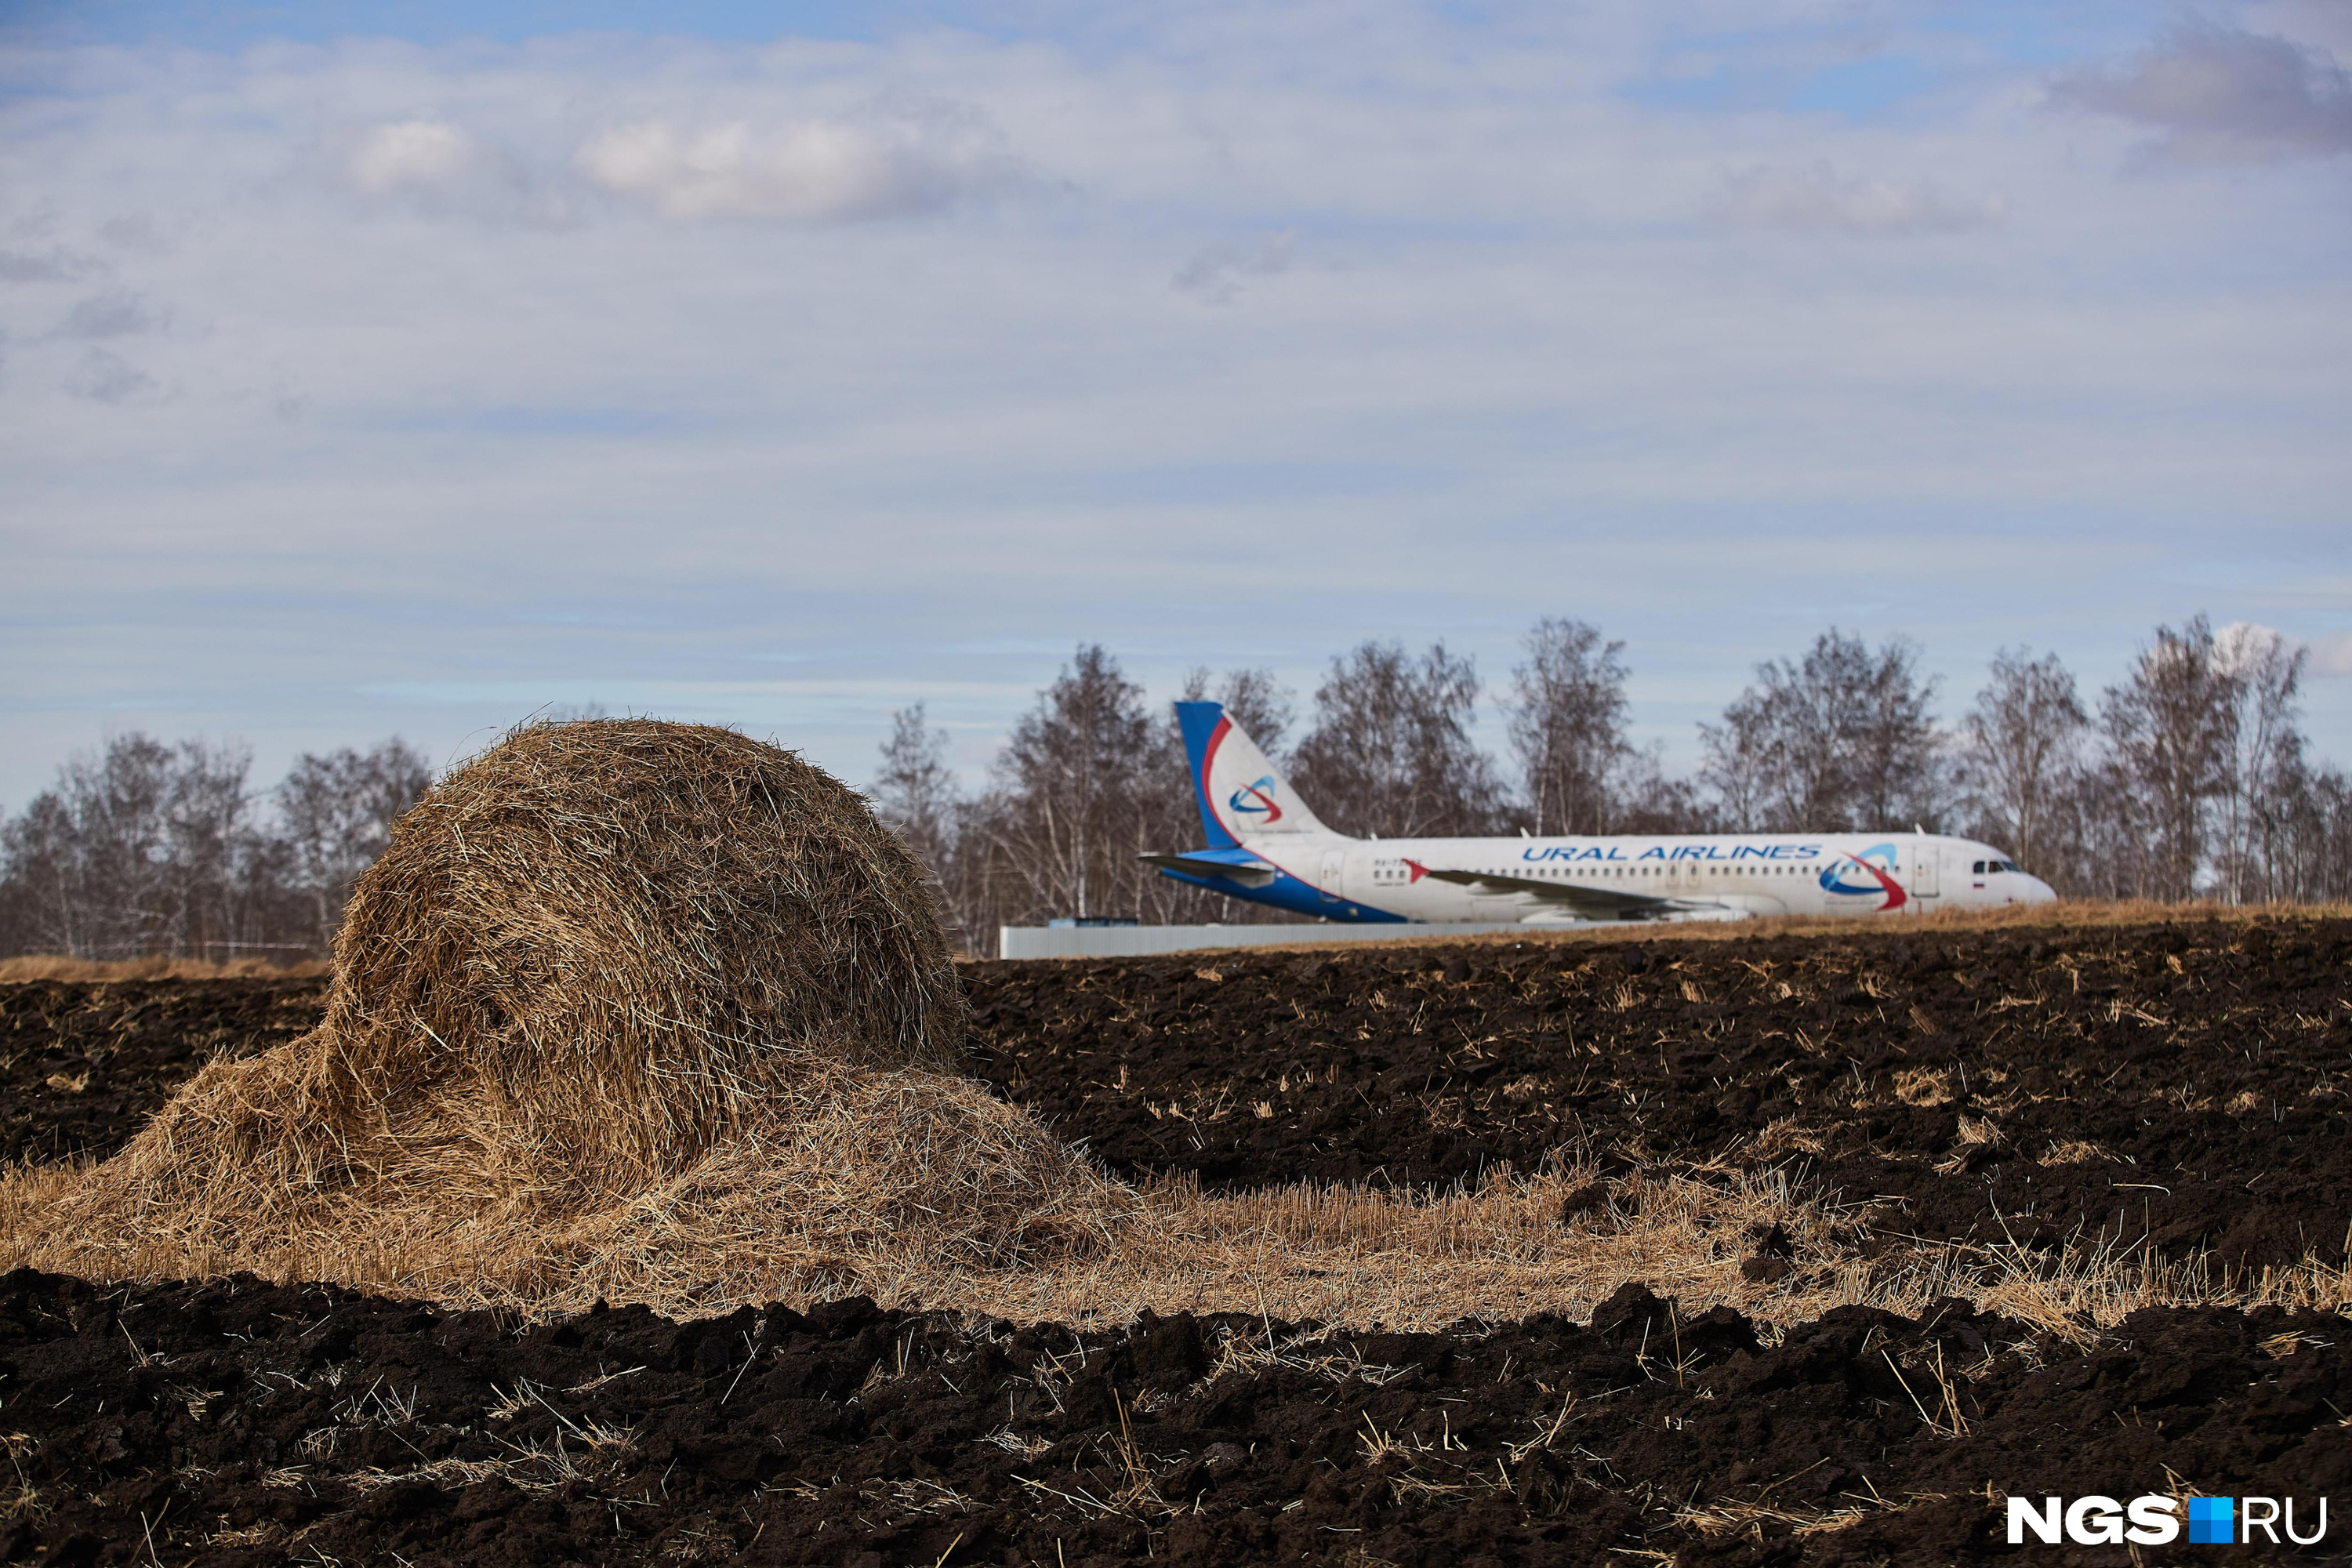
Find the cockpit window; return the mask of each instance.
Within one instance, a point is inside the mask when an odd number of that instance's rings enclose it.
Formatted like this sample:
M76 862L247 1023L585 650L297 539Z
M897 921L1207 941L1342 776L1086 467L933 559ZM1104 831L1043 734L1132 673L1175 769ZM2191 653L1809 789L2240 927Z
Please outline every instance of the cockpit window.
M2013 861L2003 859L1991 859L1974 862L1972 868L1973 874L1981 875L1991 873L2019 873L2021 869Z

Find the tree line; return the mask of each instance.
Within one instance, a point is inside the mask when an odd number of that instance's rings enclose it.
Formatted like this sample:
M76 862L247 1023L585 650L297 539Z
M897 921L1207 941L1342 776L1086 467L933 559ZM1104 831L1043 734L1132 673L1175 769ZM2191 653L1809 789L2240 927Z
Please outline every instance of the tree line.
M1670 773L1661 747L1632 742L1624 645L1582 621L1548 616L1529 629L1506 686L1490 699L1471 659L1436 643L1416 655L1397 641L1368 641L1331 659L1300 731L1298 697L1265 669L1191 672L1178 696L1221 700L1330 827L1384 837L1455 835L1927 830L1990 841L2068 896L2242 902L2352 900L2352 779L2310 756L2296 721L2305 650L2263 627L2212 628L2202 617L2158 629L2119 681L2088 697L2056 655L2004 649L1957 722L1938 721L1938 680L1920 672L1918 647L1898 637L1877 646L1832 627L1799 655L1757 665L1754 679L1698 736L1701 764L1689 777ZM1172 706L1154 705L1104 647L1085 645L1040 695L995 758L982 789L963 791L949 761L949 739L919 704L897 713L868 795L935 870L968 944L988 952L997 927L1068 916L1239 922L1291 918L1156 876L1138 854L1197 845L1201 829ZM1503 722L1508 760L1490 755L1475 739L1480 703L1492 700Z
M251 752L240 744L187 741L173 744L131 731L63 764L54 785L0 824L0 954L50 953L99 961L159 956L213 960L260 957L287 962L326 955L353 881L383 848L390 822L428 788L434 774L425 757L396 737L372 748L301 755L277 786L261 792L251 784Z
M1221 700L1332 828L1388 837L1454 835L1904 830L1954 832L1992 842L2069 896L2242 902L2352 900L2352 779L2310 756L2297 721L2304 650L2261 627L2211 628L2204 617L2157 629L2119 681L2090 696L2054 654L2004 649L1965 710L1947 725L1915 644L1824 631L1801 654L1770 661L1698 736L1700 765L1680 777L1631 737L1625 647L1582 621L1548 616L1530 628L1500 690L1489 692L1469 656L1374 639L1334 657L1307 703L1266 669L1192 670L1172 696ZM403 741L300 758L275 787L255 788L244 747L129 733L63 765L53 786L0 825L0 953L54 952L86 958L324 955L352 881L383 848L390 822L432 783L428 761ZM1157 876L1137 856L1198 845L1201 828L1172 705L1154 701L1105 647L1082 645L1004 740L979 789L961 784L945 734L920 703L895 713L867 795L935 873L967 947L992 952L996 927L1068 917L1236 922L1291 919ZM1479 710L1493 702L1506 757L1477 744Z

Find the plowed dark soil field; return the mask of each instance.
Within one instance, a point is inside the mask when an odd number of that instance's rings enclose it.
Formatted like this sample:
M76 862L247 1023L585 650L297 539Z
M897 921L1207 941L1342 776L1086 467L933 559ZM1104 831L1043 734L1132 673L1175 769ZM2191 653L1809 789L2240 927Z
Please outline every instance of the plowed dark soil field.
M2269 1309L2143 1310L2106 1334L2063 1339L1948 1304L1914 1321L1854 1307L1769 1339L1727 1308L1695 1317L1629 1283L1588 1327L1547 1318L1432 1335L1337 1334L1255 1319L1166 1319L1088 1335L879 1311L859 1301L678 1325L634 1309L531 1327L311 1288L225 1284L116 1289L23 1272L0 1280L0 1561L103 1562L1052 1563L1243 1563L1953 1562L2002 1555L2001 1492L2254 1491L2352 1507L2352 1322ZM1442 1184L1560 1159L1615 1170L1801 1163L1894 1237L2210 1250L2219 1272L2343 1257L2352 1210L2352 922L2295 921L1441 947L973 966L981 1074L1126 1172L1191 1172L1223 1188L1307 1179ZM0 1151L17 1161L110 1153L209 1054L266 1048L316 1020L320 982L0 985ZM2033 1549L2049 1562L2127 1560L2121 1550ZM2352 1529L2336 1518L2318 1556L2346 1556Z
M2053 1349L2014 1325L1954 1310L1917 1321L1848 1308L1764 1348L1736 1312L1685 1320L1637 1286L1619 1292L1587 1328L1550 1319L1443 1334L1301 1337L1252 1320L1174 1318L1089 1336L879 1311L863 1300L679 1324L630 1309L533 1328L319 1289L225 1284L121 1291L23 1271L0 1279L0 1343L16 1489L0 1559L57 1563L484 1564L733 1562L865 1565L1315 1563L1432 1565L1633 1562L1634 1548L1709 1563L1965 1562L2000 1556L1987 1483L2133 1496L2175 1472L2212 1491L2352 1498L2352 1449L2336 1410L2352 1404L2352 1323L2276 1312L2147 1311L2094 1352ZM1939 1366L1958 1392L1956 1412L1939 1405ZM1937 1435L1913 1400L1966 1435Z
M2233 1268L2342 1257L2352 1216L2352 921L2200 922L2154 927L1421 948L972 966L979 1073L1123 1172L1191 1171L1210 1186L1244 1187L1305 1179L1422 1184L1465 1181L1505 1161L1525 1172L1564 1152L1599 1163L1803 1162L1853 1201L1879 1200L1878 1223L1894 1234L2051 1245L2079 1237L2212 1251ZM0 1155L14 1160L111 1153L210 1053L265 1048L311 1026L324 1003L322 981L0 985Z
M286 1042L315 1026L326 1005L326 982L217 981L214 982L134 982L98 984L34 982L0 985L0 1159L11 1163L47 1163L77 1155L105 1157L119 1149L189 1076L215 1055L248 1056Z
M1119 1168L1194 1170L1209 1185L1246 1186L1304 1179L1428 1184L1470 1179L1501 1161L1528 1171L1557 1152L1581 1152L1605 1166L1660 1162L1806 1163L1852 1200L1881 1199L1880 1225L1902 1235L2052 1245L2078 1236L2211 1251L2232 1268L2345 1256L2352 1195L2352 921L2284 925L2203 922L2150 928L1553 945L993 966L975 991L986 1075Z

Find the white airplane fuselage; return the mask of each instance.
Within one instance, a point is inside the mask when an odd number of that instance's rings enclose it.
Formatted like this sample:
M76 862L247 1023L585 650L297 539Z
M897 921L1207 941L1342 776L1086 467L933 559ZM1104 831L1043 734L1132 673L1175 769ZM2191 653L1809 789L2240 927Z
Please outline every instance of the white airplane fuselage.
M1522 883L1625 894L1673 906L1650 911L1630 901L1614 919L1734 919L1761 915L1912 913L2046 901L2055 896L2040 879L2011 868L2000 852L1971 840L1934 834L1360 839L1336 835L1276 840L1239 837L1239 846L1278 875L1273 882L1235 895L1342 921L1558 922L1602 918Z
M2055 892L1990 846L1961 837L1917 833L1471 837L1388 839L1350 837L1325 828L1215 703L1179 704L1208 849L1146 857L1166 875L1239 899L1341 921L1579 923L1611 920L1734 920L1761 915L1894 914L2051 901Z

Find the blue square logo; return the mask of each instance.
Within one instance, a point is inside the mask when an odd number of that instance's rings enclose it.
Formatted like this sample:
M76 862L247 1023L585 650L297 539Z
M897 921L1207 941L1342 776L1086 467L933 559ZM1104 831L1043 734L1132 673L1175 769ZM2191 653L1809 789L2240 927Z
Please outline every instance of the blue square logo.
M2235 1542L2234 1516L2234 1499L2223 1497L2193 1497L2188 1500L2188 1542L2193 1544L2226 1544Z

